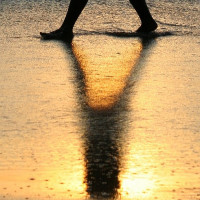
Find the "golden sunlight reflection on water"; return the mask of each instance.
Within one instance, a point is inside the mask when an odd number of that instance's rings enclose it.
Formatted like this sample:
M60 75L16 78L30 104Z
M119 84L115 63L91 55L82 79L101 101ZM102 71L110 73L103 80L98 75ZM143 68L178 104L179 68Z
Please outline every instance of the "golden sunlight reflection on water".
M135 41L125 40L121 43L119 39L104 42L94 36L93 40L89 37L90 43L86 44L77 41L73 44L72 49L83 74L84 90L89 111L86 111L86 119L85 126L86 131L84 135L86 167L85 171L86 175L87 191L90 196L94 198L117 198L128 199L144 197L149 197L154 188L154 181L149 174L142 173L133 177L132 172L136 169L134 161L131 157L133 151L129 150L128 154L124 156L124 146L123 142L127 142L125 138L127 116L124 110L128 102L122 99L124 91L128 86L130 80L137 69L140 61L151 44L152 40L133 40ZM98 43L92 40L100 41ZM126 160L123 164L122 160Z
M123 91L126 86L129 76L130 76L135 64L136 64L142 50L142 46L140 42L136 41L127 45L127 43L113 40L109 41L108 40L106 45L102 45L106 42L104 41L95 42L90 40L90 43L82 43L81 45L73 44L73 51L82 71L83 71L85 84L85 91L88 105L92 108L96 110L106 110L112 108L119 99Z
M78 35L74 40L71 47L61 42L22 42L20 50L16 51L20 42L13 39L12 43L8 43L5 52L8 51L0 62L7 67L1 69L5 77L0 77L0 81L4 95L0 96L1 110L0 116L3 120L1 127L3 133L0 138L0 198L8 200L20 200L24 199L37 200L72 200L95 199L150 200L155 199L166 200L170 199L199 200L199 136L186 129L177 129L184 125L179 122L181 121L185 124L191 119L190 123L195 123L193 115L195 110L188 110L189 100L183 92L187 85L184 78L180 80L172 61L167 65L167 69L163 67L166 63L165 55L159 53L171 48L177 49L171 45L171 40L160 40L161 45L157 47L155 39L124 38L101 35ZM182 63L183 69L187 66L182 61L184 53L180 53L178 63ZM174 128L174 111L180 115ZM179 86L178 93L174 85ZM183 96L181 106L180 99L181 95ZM10 51L12 59L8 55ZM193 98L194 104L197 99ZM166 91L166 86L170 91ZM174 77L174 73L178 78Z
M128 175L127 178L126 178L122 176L121 179L121 188L122 192L121 195L131 199L136 198L140 198L149 197L150 199L150 193L151 195L153 188L154 190L154 181L153 181L150 176L149 179L145 176L144 178L133 178L132 176Z

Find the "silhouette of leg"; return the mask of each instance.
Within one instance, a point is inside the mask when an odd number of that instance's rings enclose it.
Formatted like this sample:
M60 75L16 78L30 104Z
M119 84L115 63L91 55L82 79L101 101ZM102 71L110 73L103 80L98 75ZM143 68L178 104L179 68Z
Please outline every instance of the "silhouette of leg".
M137 30L136 32L145 33L147 33L153 31L157 28L157 24L153 18L152 17L145 1L146 0L130 0L130 2L136 11L141 21L141 25Z
M71 0L66 16L63 22L63 23L60 28L56 30L49 33L44 33L40 32L40 33L44 40L45 39L58 39L65 40L69 42L73 39L73 29L74 25L78 18L88 1L89 0Z

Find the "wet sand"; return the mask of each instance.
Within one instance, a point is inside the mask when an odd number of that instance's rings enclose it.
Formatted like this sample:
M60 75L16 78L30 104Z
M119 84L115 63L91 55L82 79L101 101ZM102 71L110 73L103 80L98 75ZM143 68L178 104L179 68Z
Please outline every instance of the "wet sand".
M199 124L200 118L199 57L199 43L195 37L185 37L171 36L148 39L143 39L136 37L118 37L103 35L76 35L71 46L58 41L43 41L38 38L11 38L1 42L1 72L0 85L1 89L0 104L0 126L1 130L0 143L0 198L8 200L35 199L111 199L171 199L194 200L200 199L199 185L200 181L200 139Z
M62 21L62 15L65 11L66 1L13 1L0 1L0 144L0 199L11 200L75 200L92 199L149 200L200 200L200 132L199 128L200 114L200 63L199 22L195 21L199 7L197 3L175 1L175 11L170 10L172 2L150 2L153 14L163 22L165 18L168 24L160 23L158 30L158 37L141 38L131 33L139 26L135 15L129 6L117 1L110 1L106 5L98 3L90 3L79 20L75 29L75 37L71 46L59 41L42 41L39 36L39 31L52 30ZM126 17L123 16L126 9Z

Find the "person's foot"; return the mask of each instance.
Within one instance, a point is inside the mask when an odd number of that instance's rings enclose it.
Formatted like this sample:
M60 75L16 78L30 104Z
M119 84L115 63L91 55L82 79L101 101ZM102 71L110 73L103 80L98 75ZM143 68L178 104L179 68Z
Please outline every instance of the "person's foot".
M148 23L147 22L142 24L136 31L138 33L149 33L156 30L158 26L156 22L154 21Z
M40 32L40 34L42 38L42 39L47 40L63 40L69 42L71 42L74 36L72 31L68 32L70 31L66 31L62 29L58 29L54 31L48 33Z

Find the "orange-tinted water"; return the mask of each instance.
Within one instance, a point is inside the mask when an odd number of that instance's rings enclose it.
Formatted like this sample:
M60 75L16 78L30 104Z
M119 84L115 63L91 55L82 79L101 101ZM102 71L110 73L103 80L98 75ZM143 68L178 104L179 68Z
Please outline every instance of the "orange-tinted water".
M75 38L71 46L67 45L62 42L54 41L45 42L34 36L39 29L44 28L47 22L36 23L33 19L39 19L39 15L35 16L35 9L40 5L36 3L34 9L26 4L25 8L32 11L30 16L24 11L30 19L21 21L25 24L33 20L32 24L37 28L30 35L30 27L25 30L21 23L14 22L9 16L8 11L16 8L16 4L9 4L9 9L3 9L1 16L4 22L1 26L0 41L0 172L0 199L13 200L29 199L34 200L99 199L146 200L157 199L166 200L170 199L195 200L200 200L200 138L199 123L200 119L199 56L199 37L195 34L142 39L137 37L119 37L111 31L110 36L97 31L91 33L88 27L86 33L79 33L81 24L77 25ZM10 20L14 23L11 27L3 28ZM19 9L13 14L18 20L20 15ZM45 9L50 8L52 4L45 1ZM59 2L54 3L53 9L58 10ZM117 3L115 9L120 10ZM16 37L13 35L16 27ZM27 32L23 37L22 31ZM109 26L109 22L102 27Z

